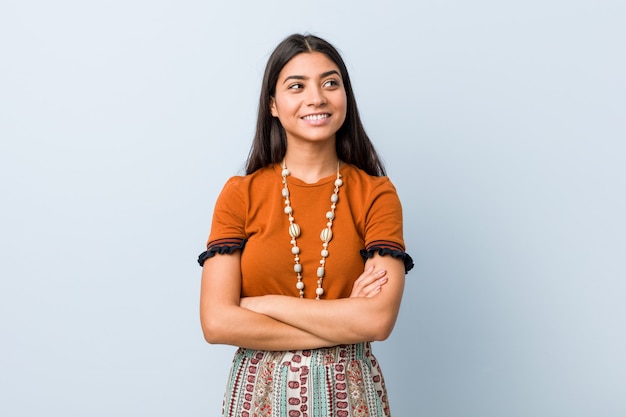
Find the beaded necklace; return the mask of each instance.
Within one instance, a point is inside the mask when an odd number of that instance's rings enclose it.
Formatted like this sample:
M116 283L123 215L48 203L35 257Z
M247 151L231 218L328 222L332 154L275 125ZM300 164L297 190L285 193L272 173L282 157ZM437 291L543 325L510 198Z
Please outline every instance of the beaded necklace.
M289 220L289 234L291 238L290 242L292 246L291 251L294 256L294 270L297 279L296 288L298 289L300 298L304 298L304 283L302 280L302 265L300 262L300 249L297 245L296 239L301 236L301 231L300 226L296 223L293 215L294 211L291 205L290 194L287 183L287 177L291 174L283 160L281 173L283 187L282 192L282 196L285 200L285 206L284 211L287 215ZM320 233L320 238L322 242L321 258L319 267L317 269L317 287L315 292L317 301L325 293L322 284L325 274L326 259L329 255L329 243L332 238L332 227L335 216L335 211L338 200L338 195L339 189L343 184L342 176L339 171L340 163L338 160L337 169L337 176L334 182L334 191L330 198L331 204L330 209L325 216L327 221L326 226Z

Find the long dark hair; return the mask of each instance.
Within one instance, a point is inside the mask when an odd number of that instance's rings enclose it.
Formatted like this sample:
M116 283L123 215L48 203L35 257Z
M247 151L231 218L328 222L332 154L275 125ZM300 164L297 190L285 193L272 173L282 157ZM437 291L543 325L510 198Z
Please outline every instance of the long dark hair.
M263 78L259 104L256 131L246 166L246 173L250 174L261 168L272 164L281 162L285 155L287 147L286 134L278 118L272 116L270 109L271 100L274 96L279 74L283 68L292 58L301 53L319 52L324 54L337 65L340 71L346 93L347 103L346 119L336 135L336 149L338 157L345 162L357 166L372 176L382 176L386 175L384 167L374 148L361 122L346 66L337 50L328 42L318 37L311 35L294 34L288 37L279 44L269 58Z

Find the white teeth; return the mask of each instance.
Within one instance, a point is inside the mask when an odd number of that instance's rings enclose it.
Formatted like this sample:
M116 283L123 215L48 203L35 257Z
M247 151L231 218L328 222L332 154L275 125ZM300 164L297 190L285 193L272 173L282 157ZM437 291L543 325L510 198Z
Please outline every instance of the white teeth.
M329 117L329 115L327 114L317 114L313 115L308 115L303 117L304 120L320 120Z

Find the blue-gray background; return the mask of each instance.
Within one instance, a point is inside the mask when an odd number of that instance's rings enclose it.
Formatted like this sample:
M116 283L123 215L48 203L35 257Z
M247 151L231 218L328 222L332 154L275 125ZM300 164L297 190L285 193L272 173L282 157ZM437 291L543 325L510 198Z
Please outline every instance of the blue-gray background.
M417 265L408 277L401 315L391 339L374 345L386 376L395 417L626 416L626 220L626 80L626 6L622 0L426 1L174 1L170 0L56 1L2 0L0 16L0 416L217 416L233 347L205 345L197 318L200 268L194 263L207 238L213 203L225 180L242 168L253 132L260 80L269 52L291 32L310 32L327 38L342 51L350 70L364 122L383 158L404 203L407 246Z

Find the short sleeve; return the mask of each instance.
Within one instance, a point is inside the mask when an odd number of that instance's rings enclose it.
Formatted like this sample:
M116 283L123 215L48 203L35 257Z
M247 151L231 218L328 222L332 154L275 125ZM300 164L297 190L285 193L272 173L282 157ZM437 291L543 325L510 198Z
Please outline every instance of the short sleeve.
M242 177L232 177L227 182L223 188L216 202L213 214L211 229L207 244L207 250L199 255L198 260L199 265L203 265L205 260L212 257L216 254L228 254L244 248L246 241L245 228L245 224L247 205L240 186Z
M370 197L371 204L366 214L364 235L365 245L365 249L360 252L365 260L372 257L376 253L383 255L388 255L396 258L400 258L404 263L406 272L412 269L414 265L411 257L405 252L405 248L403 236L403 230L402 207L396 189L388 178L384 178L382 182L374 188Z

